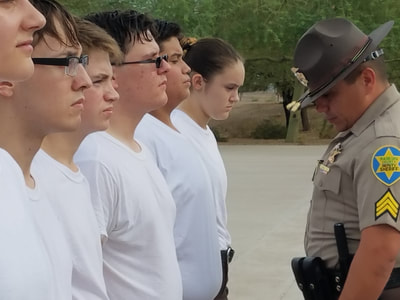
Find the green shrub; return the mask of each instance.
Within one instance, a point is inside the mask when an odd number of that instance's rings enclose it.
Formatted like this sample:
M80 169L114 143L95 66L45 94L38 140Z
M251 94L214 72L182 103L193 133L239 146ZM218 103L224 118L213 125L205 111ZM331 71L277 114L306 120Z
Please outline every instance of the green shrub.
M256 126L256 128L252 131L251 136L252 138L257 139L284 139L286 136L286 127L282 125L274 123L270 120L264 119L260 124Z

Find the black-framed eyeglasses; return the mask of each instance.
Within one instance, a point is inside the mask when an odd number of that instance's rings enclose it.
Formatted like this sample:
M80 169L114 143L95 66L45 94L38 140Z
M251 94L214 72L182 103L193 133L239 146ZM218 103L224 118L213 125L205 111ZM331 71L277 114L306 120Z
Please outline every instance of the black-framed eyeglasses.
M65 74L69 76L76 76L79 63L80 65L81 63L85 69L89 62L89 56L87 55L83 55L79 57L74 56L70 56L63 58L32 58L34 64L44 65L61 66L65 66Z
M138 61L123 62L122 65L129 64L142 64L155 63L157 69L160 68L163 60L167 62L168 62L168 55L166 54L155 58L156 59L149 59Z

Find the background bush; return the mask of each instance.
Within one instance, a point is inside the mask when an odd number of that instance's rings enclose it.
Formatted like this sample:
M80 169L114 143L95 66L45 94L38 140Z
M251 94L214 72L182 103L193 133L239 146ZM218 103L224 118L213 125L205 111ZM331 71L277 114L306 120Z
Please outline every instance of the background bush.
M257 126L251 134L251 137L257 139L284 139L286 136L286 127L282 125L274 123L272 121L265 119Z

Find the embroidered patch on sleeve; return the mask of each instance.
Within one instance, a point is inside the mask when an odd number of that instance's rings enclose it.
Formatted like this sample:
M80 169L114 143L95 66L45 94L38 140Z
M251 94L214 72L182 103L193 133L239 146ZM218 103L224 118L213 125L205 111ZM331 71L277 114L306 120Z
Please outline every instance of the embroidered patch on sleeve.
M390 186L397 182L400 178L400 164L399 166L400 158L400 149L394 146L386 145L381 147L376 150L372 157L371 165L373 173L379 181L388 186Z
M375 220L376 220L380 217L386 213L388 213L393 219L396 223L399 213L399 203L391 192L389 188L386 193L375 203Z

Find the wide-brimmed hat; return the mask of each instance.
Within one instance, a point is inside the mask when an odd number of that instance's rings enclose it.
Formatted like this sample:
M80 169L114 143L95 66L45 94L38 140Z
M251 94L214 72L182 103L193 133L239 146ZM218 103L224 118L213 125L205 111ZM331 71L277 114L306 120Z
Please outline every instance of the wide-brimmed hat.
M367 36L361 30L348 20L343 18L336 18L320 21L315 24L301 37L296 46L294 57L294 70L296 77L300 78L304 84L308 87L308 91L298 100L303 108L308 106L334 86L337 82L343 79L364 61L376 58L383 54L383 51L376 51L378 45L389 32L395 22L390 21L382 25Z

